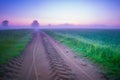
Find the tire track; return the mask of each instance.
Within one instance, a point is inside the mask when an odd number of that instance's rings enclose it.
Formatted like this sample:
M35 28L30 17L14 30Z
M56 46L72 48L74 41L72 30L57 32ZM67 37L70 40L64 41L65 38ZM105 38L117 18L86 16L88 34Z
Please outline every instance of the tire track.
M24 57L23 59L24 54L23 54L19 57L15 58L10 61L9 62L5 67L5 74L3 80L17 80L19 77L19 73L21 69L22 64Z
M76 76L74 76L76 75L72 73L72 71L66 63L62 58L57 52L54 48L50 43L47 38L44 34L45 33L41 33L42 38L44 46L45 46L46 54L49 61L50 67L50 72L51 70L50 75L50 80L77 80Z
M107 79L102 76L105 76L98 71L100 71L96 66L92 65L90 64L92 63L87 63L86 62L87 66L81 65L84 63L82 62L81 61L78 57L77 60L76 62L76 60L75 56L77 55L73 55L73 52L69 51L69 54L64 54L67 53L68 53L68 50L64 49L68 47L63 46L61 43L59 43L50 36L48 34L44 33L47 37L47 39L48 37L50 42L56 50L62 54L60 54L61 56L69 65L76 74L78 78L78 80L105 80ZM72 54L72 56L68 56L71 54ZM97 69L98 70L95 69L96 67ZM77 62L78 61L79 59L79 62Z
M34 69L36 80L39 80L37 69L35 61L35 56L38 50L39 46L38 42L39 44L39 39L36 39L36 41L34 45L33 53L32 58L33 58L31 66L29 69L28 74L26 80L29 80L31 72L32 73L33 73L32 70L33 69ZM39 34L36 35L39 36Z
M86 77L87 78L90 80L93 80L93 78L85 71L79 66L76 64L65 54L64 53L61 49L60 51L60 47L59 47L55 44L54 43L55 49L56 47L59 51L60 52L66 57L64 58L66 58L71 62L72 62L73 65L77 68L78 68L78 70L82 72ZM51 39L49 36L48 37ZM52 43L53 43L53 42L52 41Z
M21 71L23 67L22 68L25 56L25 54L21 54L19 57L15 58L10 61L9 62L5 67L5 72L3 80L21 80ZM24 80L30 80L31 76L31 75L33 72L34 70L35 76L33 76L35 80L39 80L38 72L37 71L37 66L35 58L36 60L36 55L38 52L40 43L39 45L39 39L35 39L38 38L39 34L35 33L34 39L33 43L34 41L33 48L31 51L32 51L32 60L30 59L31 60L31 64L28 68L27 74L25 75Z

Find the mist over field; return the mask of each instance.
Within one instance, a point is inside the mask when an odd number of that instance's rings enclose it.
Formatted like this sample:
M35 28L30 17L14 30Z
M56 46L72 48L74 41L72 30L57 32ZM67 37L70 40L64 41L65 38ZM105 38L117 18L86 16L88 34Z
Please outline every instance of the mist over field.
M92 25L94 26L89 25L85 26L86 25L50 25L46 26L48 25L44 26L40 25L40 26L36 28L41 29L120 29L120 26L111 26L97 25ZM0 26L0 30L9 29L34 29L34 27L30 26L11 26L3 27L5 26Z
M0 0L0 80L120 80L120 0Z

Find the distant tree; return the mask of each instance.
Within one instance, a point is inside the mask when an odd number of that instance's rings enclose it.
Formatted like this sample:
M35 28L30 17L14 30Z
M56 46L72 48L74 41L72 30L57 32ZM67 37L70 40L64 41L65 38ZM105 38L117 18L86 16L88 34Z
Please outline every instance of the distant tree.
M9 22L8 20L4 20L3 22L2 20L2 26L8 26Z
M33 21L31 26L34 27L38 27L39 25L38 21L36 20Z

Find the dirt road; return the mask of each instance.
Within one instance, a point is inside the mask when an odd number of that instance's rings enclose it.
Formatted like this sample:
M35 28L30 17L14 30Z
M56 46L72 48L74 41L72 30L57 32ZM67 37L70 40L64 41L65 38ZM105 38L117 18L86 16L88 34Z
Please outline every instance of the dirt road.
M4 80L105 80L103 76L100 72L95 66L81 58L77 57L71 50L57 41L56 41L45 33L41 31L36 31L34 34L33 38L26 48L21 56L17 58L15 58L9 62L7 66L5 68L6 72L4 78Z

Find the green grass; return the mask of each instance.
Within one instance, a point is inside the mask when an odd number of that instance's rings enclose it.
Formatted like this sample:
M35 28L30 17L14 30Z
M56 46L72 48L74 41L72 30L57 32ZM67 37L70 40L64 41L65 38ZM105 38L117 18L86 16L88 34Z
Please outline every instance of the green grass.
M56 39L63 43L69 47L74 51L77 52L78 55L81 54L85 57L87 57L93 61L101 65L101 66L106 72L109 76L110 77L115 78L115 80L120 80L120 53L119 49L120 50L118 42L114 42L118 44L114 45L114 46L113 48L112 44L109 43L111 42L107 42L106 45L104 41L107 41L108 40L103 40L103 41L101 40L96 41L96 38L94 41L92 36L92 40L89 35L89 39L87 36L87 38L82 36L83 37L81 37L77 35L77 37L74 36L77 34L72 33L72 30L70 35L70 33L65 34L65 30L64 32L62 31L58 31L52 30L54 31L47 31L45 32L52 36ZM100 42L99 44L99 41L102 41L102 43ZM93 36L95 37L94 34ZM109 46L108 43L110 44ZM97 35L96 33L95 35ZM102 37L101 35L100 37ZM106 37L108 37L107 35Z
M21 53L22 51L25 47L27 43L28 43L32 36L32 31L30 30L1 30L0 33L0 39L1 37L0 42L0 64L3 64L7 62L14 57L16 57L20 55L20 51Z
M0 77L3 75L4 71L3 67L1 67L2 66L6 64L7 62L13 58L17 57L21 54L25 47L31 39L32 37L32 30L0 30L0 72Z

